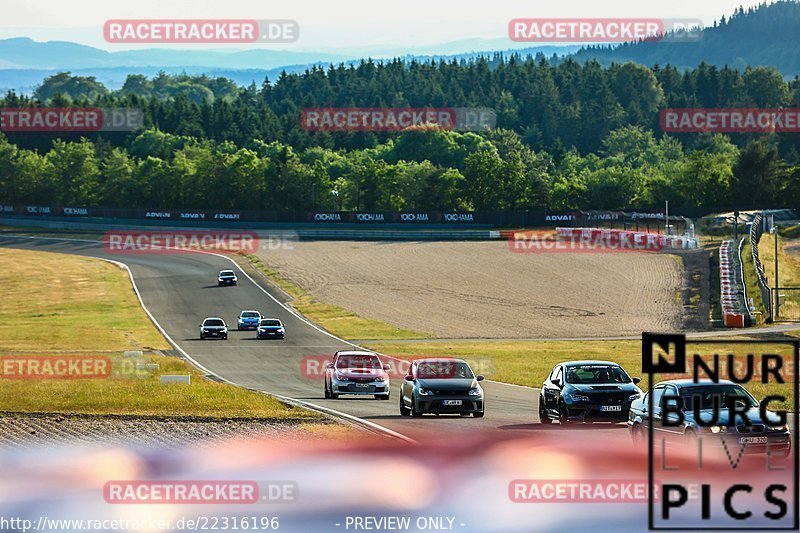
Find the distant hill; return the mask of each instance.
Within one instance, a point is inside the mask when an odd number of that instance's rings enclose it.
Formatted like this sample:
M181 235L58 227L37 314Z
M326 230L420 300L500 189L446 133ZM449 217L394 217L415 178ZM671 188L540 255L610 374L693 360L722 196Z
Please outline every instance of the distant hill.
M739 8L729 17L724 17L702 31L701 38L694 42L661 41L584 47L580 45L538 46L522 48L506 39L467 39L428 46L374 48L369 54L376 58L399 58L405 61L451 60L469 60L482 56L518 54L523 57L541 54L548 58L572 56L579 61L597 60L604 65L631 61L649 66L670 64L681 69L691 69L703 62L721 67L727 65L741 70L748 66L775 66L787 79L800 74L800 0L787 0L746 9ZM11 90L28 94L46 77L59 71L71 71L74 75L93 76L111 90L120 88L129 74L141 74L151 77L163 70L169 74L203 74L227 77L241 85L261 84L266 76L274 81L283 69L290 73L302 72L313 66L357 63L363 55L355 48L294 51L263 49L229 50L179 50L153 48L129 51L112 52L65 41L37 42L27 38L0 39L0 92Z
M701 39L695 42L671 42L668 38L662 41L627 44L616 47L588 47L576 53L574 57L581 61L596 59L603 64L618 63L630 61L649 66L669 64L682 69L693 68L702 62L720 67L727 65L741 70L748 66L774 66L788 78L800 74L800 4L796 1L782 1L771 4L764 4L745 10L741 7L729 18L724 17L712 26L703 30Z
M286 65L344 61L354 58L346 55L324 52L298 52L264 49L230 50L219 49L187 50L150 48L141 50L110 52L70 42L59 41L37 42L27 38L0 39L0 68L63 70L73 70L93 68L138 67L197 67L235 69L248 69L252 68L269 69Z
M37 42L27 38L0 40L0 92L14 91L29 94L47 77L57 72L70 71L73 75L94 77L111 90L120 89L129 74L142 74L151 78L161 71L171 74L206 74L213 77L226 77L240 85L261 84L267 76L272 81L284 70L288 73L301 73L313 66L327 67L332 64L360 62L360 58L338 52L317 53L309 51L293 52L260 49L242 50L181 50L147 49L114 53L79 44L59 41ZM540 46L521 49L502 49L511 42L503 39L491 40L471 39L427 47L435 54L421 54L422 47L408 49L404 52L398 48L376 49L374 57L382 58L399 57L405 61L454 60L468 60L493 54L492 48L496 46L505 54L516 53L523 55L541 54L563 56L581 49L578 45L556 46ZM458 53L447 53L455 50L463 50Z

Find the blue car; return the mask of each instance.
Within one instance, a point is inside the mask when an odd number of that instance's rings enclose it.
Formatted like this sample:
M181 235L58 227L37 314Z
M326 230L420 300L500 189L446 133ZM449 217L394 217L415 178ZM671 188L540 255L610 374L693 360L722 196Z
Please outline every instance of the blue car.
M261 320L261 316L260 312L251 310L243 310L237 318L237 330L257 329Z
M275 338L280 339L285 339L285 329L282 323L279 319L265 318L260 320L260 322L257 328L257 339Z

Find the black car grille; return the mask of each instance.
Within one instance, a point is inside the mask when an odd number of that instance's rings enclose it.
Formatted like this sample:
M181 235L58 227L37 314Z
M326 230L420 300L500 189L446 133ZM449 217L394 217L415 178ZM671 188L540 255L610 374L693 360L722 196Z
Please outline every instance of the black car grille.
M468 388L463 390L449 390L442 391L436 390L432 391L434 396L441 397L452 397L454 396L461 397L468 394Z
M736 429L738 433L745 434L764 433L766 428L765 424L754 424L750 425L737 425Z
M593 403L605 405L617 405L627 403L629 398L634 394L631 392L625 391L621 392L617 391L606 391L600 392L577 393L580 394L585 394L591 401Z

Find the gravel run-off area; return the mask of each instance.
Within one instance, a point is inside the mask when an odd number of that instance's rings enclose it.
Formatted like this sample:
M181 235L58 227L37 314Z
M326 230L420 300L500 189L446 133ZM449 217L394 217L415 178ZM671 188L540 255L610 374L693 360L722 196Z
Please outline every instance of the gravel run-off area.
M299 241L292 249L264 252L261 256L265 264L324 303L335 304L359 315L430 335L436 338L557 338L637 335L644 331L676 331L684 328L683 306L679 295L684 282L681 258L673 255L658 253L512 253L506 241L470 242L393 242Z

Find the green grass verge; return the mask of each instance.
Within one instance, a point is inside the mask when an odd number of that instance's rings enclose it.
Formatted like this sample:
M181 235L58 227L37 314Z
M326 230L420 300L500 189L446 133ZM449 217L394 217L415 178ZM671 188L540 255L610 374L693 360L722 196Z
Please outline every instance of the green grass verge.
M796 250L791 252L787 251L787 245L797 245L796 234L796 227L787 228L784 235L784 228L780 229L778 257L779 269L779 285L784 288L795 287L800 287L800 254ZM795 320L800 319L800 290L791 290L785 289L780 291L780 305L778 309L778 320ZM774 275L775 243L774 235L765 233L759 243L759 252L763 263L769 275ZM790 237L794 240L786 242Z
M257 256L250 254L240 254L248 260L275 285L292 297L291 306L315 323L335 335L347 339L370 339L381 340L404 339L423 339L431 337L426 334L397 327L381 321L360 317L354 313L338 306L321 302L317 300L302 288L285 279L276 271L270 268Z
M82 379L0 379L0 410L6 412L35 413L77 413L89 415L127 415L165 417L198 417L216 419L258 419L280 421L305 420L320 420L320 416L310 411L289 407L267 395L205 379L201 373L180 359L148 353L140 359L126 359L120 354L105 354L91 353L92 356L102 355L110 358L112 365L111 375L104 378ZM163 375L191 375L191 384L160 384L159 377ZM160 368L154 372L136 371L135 362L159 364ZM0 360L14 356L0 356Z
M110 376L87 379L11 379L3 369L0 381L0 411L97 414L120 414L176 417L257 418L280 420L300 419L311 420L320 419L315 413L289 407L266 395L204 379L201 373L180 359L148 353L143 362L156 363L161 367L152 373L129 372L133 360L122 357L125 350L160 350L171 348L148 318L138 302L126 272L104 261L63 254L0 248L0 286L4 288L0 306L0 356L8 358L19 354L47 357L62 355L99 355L110 357L113 371ZM160 374L190 374L191 384L160 384Z
M106 262L84 257L24 250L0 249L0 284L3 288L3 296L0 300L0 351L26 351L31 353L81 351L89 350L112 351L151 349L169 349L170 345L155 328L143 311L132 289L127 273L116 266Z

